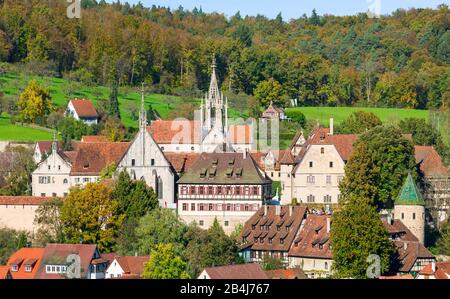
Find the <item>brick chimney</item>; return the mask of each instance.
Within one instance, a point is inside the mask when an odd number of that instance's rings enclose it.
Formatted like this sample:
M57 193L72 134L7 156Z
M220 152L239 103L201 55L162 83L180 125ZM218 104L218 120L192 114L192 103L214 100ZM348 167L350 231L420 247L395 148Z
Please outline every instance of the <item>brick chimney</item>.
M264 204L264 216L267 216L268 209L267 204Z
M331 227L331 219L330 217L326 217L326 225L327 233L330 233Z
M275 215L278 216L281 214L281 206L280 205L276 205L275 208Z

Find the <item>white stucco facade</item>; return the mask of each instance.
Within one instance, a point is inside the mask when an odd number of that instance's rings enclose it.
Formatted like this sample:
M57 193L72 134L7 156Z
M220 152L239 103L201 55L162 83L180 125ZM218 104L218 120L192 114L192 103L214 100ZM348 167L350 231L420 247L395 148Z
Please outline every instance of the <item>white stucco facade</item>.
M282 195L282 204L287 204L291 203L292 199L296 198L299 204L300 203L337 204L340 195L339 186L339 182L343 179L345 163L336 149L334 145L326 144L310 144L304 156L297 166L294 168L293 173L290 173L291 166L287 165L282 165L281 169Z

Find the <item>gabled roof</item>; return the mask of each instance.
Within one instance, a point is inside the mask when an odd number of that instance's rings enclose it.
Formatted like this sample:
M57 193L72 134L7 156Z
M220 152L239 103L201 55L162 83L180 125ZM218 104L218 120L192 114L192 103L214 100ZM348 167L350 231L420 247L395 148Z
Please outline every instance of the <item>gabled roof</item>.
M444 165L442 159L438 153L433 146L415 146L415 159L417 164L419 164L420 169L425 176L450 176L450 167Z
M259 264L253 263L248 264L230 265L226 266L214 267L205 268L205 270L211 279L268 279L268 277Z
M147 127L147 131L151 134L154 139L156 143L160 144L200 144L200 122L196 121L182 120L157 120L152 122L150 126Z
M70 101L72 104L77 114L80 118L97 118L98 114L91 100L81 99L74 99Z
M408 241L394 241L396 248L399 255L400 267L399 272L410 272L413 267L418 259L434 259L434 257L428 249L424 247L424 245L419 242L415 241L412 242Z
M104 142L100 143L79 143L76 149L76 154L72 158L74 159L71 170L71 175L97 175L107 166L113 163L118 164L130 146L130 142Z
M81 275L82 278L86 277L89 270L89 267L97 252L97 246L89 244L48 244L44 251L38 273L36 278L43 279L61 279L64 277L60 274L50 274L46 273L45 265L65 265L67 257L71 254L76 254L80 257Z
M47 197L27 196L0 196L0 205L40 205L52 199L52 197Z
M144 269L144 265L149 261L149 256L118 256L114 259L120 266L124 272L124 274L131 275L135 275L140 277Z
M327 222L330 216L324 215L309 214L306 219L304 224L300 231L297 235L289 252L289 256L315 258L332 259L332 252L330 248L330 232L327 231Z
M0 266L0 280L3 279L7 279L12 278L12 276L10 272L10 267L6 266Z
M420 192L417 187L410 173L409 173L407 177L395 202L396 205L425 205L425 203Z
M182 176L178 182L180 184L247 184L263 184L271 182L263 176L258 169L255 162L251 156L247 154L245 160L242 153L202 153L189 170Z
M405 226L401 220L395 219L390 223L389 224L387 220L382 220L382 222L388 233L391 237L397 237L401 239L399 240L406 241L414 241L418 242L418 240L416 236Z
M45 154L47 154L51 153L52 149L52 145L53 141L37 141L36 144L41 154L47 153ZM60 141L57 142L58 151L62 150L62 142Z
M305 214L305 208L298 206L267 206L267 212L265 215L265 207L263 206L250 218L246 222L243 228L240 238L242 243L240 249L249 248L252 250L277 251L283 251L288 252L291 245L299 229ZM266 230L265 226L270 225L269 230ZM279 209L279 213L277 215L277 209ZM264 242L260 242L262 238Z
M13 254L9 259L7 264L10 270L13 264L18 267L18 272L11 271L11 276L12 274L13 279L33 279L37 276L44 252L44 248L22 248ZM25 271L27 264L31 265L31 272ZM29 264L31 260L34 260L33 264Z
M183 173L189 171L193 165L201 155L200 153L186 153L168 152L164 152L164 155L166 158L170 163L177 173Z

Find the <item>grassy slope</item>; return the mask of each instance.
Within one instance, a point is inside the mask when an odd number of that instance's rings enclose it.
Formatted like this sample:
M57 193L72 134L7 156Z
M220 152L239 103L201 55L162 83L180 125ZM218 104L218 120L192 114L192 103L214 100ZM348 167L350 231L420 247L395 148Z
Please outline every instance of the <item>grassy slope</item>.
M5 114L0 116L0 140L28 141L51 140L53 136L52 133L43 130L15 125L10 124L9 116Z
M301 107L297 108L289 108L288 110L298 109L303 113L308 120L318 120L323 125L328 127L330 118L333 117L335 125L341 122L353 112L361 110L368 112L372 112L380 118L383 123L397 123L399 120L410 117L428 119L429 114L427 110L400 109L392 108L373 108L351 107Z

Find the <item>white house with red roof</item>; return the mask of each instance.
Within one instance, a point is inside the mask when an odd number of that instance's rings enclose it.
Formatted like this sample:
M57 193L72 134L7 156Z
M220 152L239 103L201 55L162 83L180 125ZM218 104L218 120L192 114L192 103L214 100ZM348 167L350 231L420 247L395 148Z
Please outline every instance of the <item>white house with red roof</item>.
M89 125L97 124L99 116L91 100L81 99L73 99L69 101L66 112L66 116L71 116L77 120L83 121L85 123Z
M149 256L116 256L110 264L107 269L105 278L108 279L120 278L125 279L136 279L140 278L144 270L145 263L149 262Z

